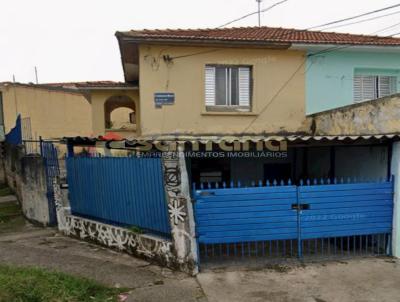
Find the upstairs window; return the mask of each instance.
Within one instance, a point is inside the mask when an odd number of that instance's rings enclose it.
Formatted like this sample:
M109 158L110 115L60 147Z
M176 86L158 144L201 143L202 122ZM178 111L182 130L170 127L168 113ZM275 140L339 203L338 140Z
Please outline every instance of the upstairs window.
M249 110L251 98L251 67L245 66L215 66L207 65L205 71L205 95L206 99L205 102L207 107L219 108L217 107L241 108Z
M391 95L396 93L397 89L396 85L397 77L393 76L382 76L360 75L356 75L354 78L354 101L358 102L375 99Z

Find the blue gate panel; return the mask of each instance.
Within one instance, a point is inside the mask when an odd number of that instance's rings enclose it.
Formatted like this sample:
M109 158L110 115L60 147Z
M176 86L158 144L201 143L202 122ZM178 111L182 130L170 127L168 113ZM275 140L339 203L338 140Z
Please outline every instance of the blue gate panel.
M196 229L199 243L227 243L286 239L297 239L297 211L292 210L292 205L296 203L296 199L297 191L295 186L282 186L277 187L238 188L199 190L194 192L195 198Z
M157 158L111 157L99 158L69 157L67 161L67 171L70 195L71 210L73 214L101 220L121 225L134 226L164 234L170 234L170 227L165 193L163 183L161 159Z
M367 183L345 184L302 186L298 188L299 192L299 204L308 205L309 208L300 212L300 223L301 239L308 239L334 237L391 233L392 227L393 191L393 182L383 182L381 183Z

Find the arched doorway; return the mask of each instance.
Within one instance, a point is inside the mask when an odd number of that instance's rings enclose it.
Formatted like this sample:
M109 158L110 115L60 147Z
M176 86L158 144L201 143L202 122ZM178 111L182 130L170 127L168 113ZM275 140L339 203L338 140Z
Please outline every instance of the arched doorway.
M107 99L108 100L104 103L105 121L105 130L129 130L133 131L136 130L136 125L137 119L136 114L137 112L135 103L130 97L122 95L123 96L113 96Z

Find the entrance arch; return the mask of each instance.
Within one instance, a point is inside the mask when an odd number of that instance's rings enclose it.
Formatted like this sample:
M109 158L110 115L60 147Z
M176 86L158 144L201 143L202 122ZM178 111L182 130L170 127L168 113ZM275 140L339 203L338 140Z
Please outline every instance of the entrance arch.
M107 99L104 104L104 111L105 115L104 117L105 125L105 129L110 130L135 130L137 121L137 114L136 105L134 100L127 96L123 95L118 95L116 96L112 96Z

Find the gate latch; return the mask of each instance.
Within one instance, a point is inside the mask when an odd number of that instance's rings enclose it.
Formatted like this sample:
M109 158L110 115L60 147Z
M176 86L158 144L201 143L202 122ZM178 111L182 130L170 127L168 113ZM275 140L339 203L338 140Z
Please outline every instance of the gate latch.
M310 205L308 204L299 204L295 203L297 204L292 204L291 208L293 209L291 210L308 210L310 209Z

